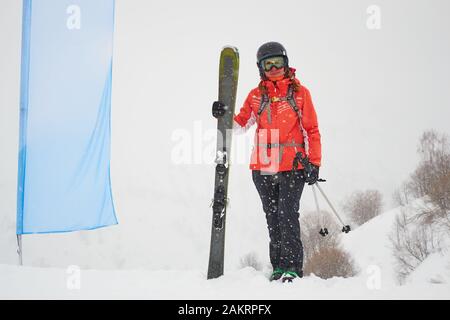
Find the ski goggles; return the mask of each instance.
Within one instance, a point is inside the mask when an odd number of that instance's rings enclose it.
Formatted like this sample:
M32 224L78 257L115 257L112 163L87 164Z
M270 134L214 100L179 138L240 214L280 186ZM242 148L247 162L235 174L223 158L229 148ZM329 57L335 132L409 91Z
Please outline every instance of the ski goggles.
M278 69L285 67L285 60L283 56L276 56L274 57L270 57L262 60L261 63L262 68L266 71L270 71L274 66L277 70Z

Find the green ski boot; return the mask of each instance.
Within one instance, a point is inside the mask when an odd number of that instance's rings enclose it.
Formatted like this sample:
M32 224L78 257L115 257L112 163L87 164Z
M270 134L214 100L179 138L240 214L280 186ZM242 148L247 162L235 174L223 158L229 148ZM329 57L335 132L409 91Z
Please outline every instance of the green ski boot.
M284 272L282 269L278 268L276 268L272 273L270 277L270 281L275 281L281 279L282 276Z
M287 271L283 273L281 279L283 283L286 282L291 282L296 278L302 277L297 272L291 271Z

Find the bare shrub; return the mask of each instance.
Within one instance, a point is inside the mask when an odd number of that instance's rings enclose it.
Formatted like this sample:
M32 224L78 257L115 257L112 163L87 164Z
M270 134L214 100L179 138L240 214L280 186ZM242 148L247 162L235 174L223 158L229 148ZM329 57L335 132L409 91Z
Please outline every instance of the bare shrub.
M357 272L355 265L349 254L344 251L340 246L340 227L329 213L322 210L319 214L317 212L306 214L301 218L302 240L304 251L304 275L309 275L313 273L318 276L325 279L335 276L348 277L354 276ZM329 234L324 237L319 234L320 229L325 227L329 230Z
M430 202L437 206L442 213L450 210L450 150L449 139L446 134L440 134L432 130L423 133L418 146L418 150L421 160L416 169L411 176L407 184L409 193L415 197L419 197L428 196Z
M397 264L397 275L400 283L404 282L405 278L423 261L431 254L443 250L442 240L445 235L450 233L450 146L448 136L432 130L423 133L420 139L417 150L421 160L409 178L393 196L400 205L404 205L414 198L420 198L424 200L423 204L415 205L413 213L404 208L401 214L397 217L390 239L393 246L393 251Z
M403 283L405 278L423 261L431 254L437 252L441 251L441 238L439 233L435 224L421 223L421 221L416 214L409 218L404 209L403 212L397 217L394 225L394 229L390 236L390 240L393 246L393 252L397 265L397 275L399 283Z
M251 267L255 269L256 270L262 270L262 264L259 259L256 253L252 252L250 252L243 256L240 260L240 265L239 263L240 268Z
M319 277L325 279L331 278L335 276L340 277L351 277L356 275L357 273L353 260L349 254L336 245L332 247L323 247L311 257L307 261L304 268L304 273L309 274L313 273Z
M364 191L358 191L353 193L346 201L343 206L344 209L348 214L351 220L357 225L361 225L380 214L383 206L382 201L382 197L381 193L377 190L368 190Z
M428 196L429 196L431 202L438 207L440 212L438 213L440 216L444 216L446 212L450 210L450 167L448 172L443 173L436 177L433 184L431 185ZM449 159L450 160L450 156Z
M412 198L409 189L408 183L402 183L400 187L395 190L393 194L393 202L399 206L405 206L409 204L411 202Z
M417 217L421 219L421 222L429 224L437 222L445 224L450 228L450 150L449 137L445 134L438 133L432 129L423 133L420 139L417 150L420 157L420 161L417 167L410 177L408 181L403 184L399 191L394 194L394 198L397 199L399 204L404 205L410 198L423 198L426 204L423 209L418 210Z

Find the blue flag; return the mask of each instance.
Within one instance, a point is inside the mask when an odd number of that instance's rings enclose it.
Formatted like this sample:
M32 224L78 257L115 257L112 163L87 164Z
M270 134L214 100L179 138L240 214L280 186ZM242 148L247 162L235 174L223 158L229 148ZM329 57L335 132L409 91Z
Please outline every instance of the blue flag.
M117 224L112 195L110 179L110 121L113 37L114 25L114 0L23 0L20 117L20 130L17 203L17 234L62 232L91 229Z

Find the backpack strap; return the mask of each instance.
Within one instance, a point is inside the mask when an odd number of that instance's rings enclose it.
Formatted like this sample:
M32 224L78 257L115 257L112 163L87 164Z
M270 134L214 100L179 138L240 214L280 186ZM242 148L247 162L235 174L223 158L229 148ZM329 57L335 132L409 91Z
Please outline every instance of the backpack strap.
M270 106L270 101L267 93L263 93L261 97L259 109L258 108L258 113L257 115L259 120L259 118L263 111L269 106ZM271 123L271 112L270 107L266 110L268 110L268 122Z
M286 99L293 109L298 115L301 122L302 115L301 112L298 107L294 96L294 88L292 84L290 84L288 88L288 93L287 91Z
M302 112L298 107L296 100L294 96L294 87L291 83L288 88L287 94L285 98L296 113L298 115L299 119L300 128L303 136L304 136L305 146L304 146L307 153L309 149L308 137L307 133L302 124Z
M292 84L288 87L288 91L287 98L288 102L297 114L299 118L300 129L304 138L305 147L305 151L309 154L309 142L308 135L302 124L302 111L298 108L294 95L294 89ZM303 102L305 101L303 98Z

